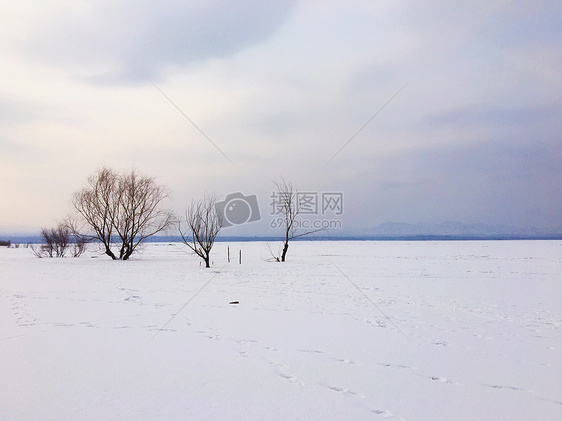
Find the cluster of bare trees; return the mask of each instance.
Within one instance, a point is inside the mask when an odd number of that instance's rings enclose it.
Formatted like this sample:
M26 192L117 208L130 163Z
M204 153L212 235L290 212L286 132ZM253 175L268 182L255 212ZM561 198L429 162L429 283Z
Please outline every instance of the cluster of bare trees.
M215 196L207 195L201 200L194 200L185 213L185 220L176 218L170 209L164 208L164 202L169 196L168 190L163 186L157 184L155 178L142 175L135 170L125 173L119 173L111 169L104 167L88 178L86 186L75 193L72 198L72 203L78 217L70 217L54 228L42 229L43 245L32 250L39 257L64 257L70 249L72 256L81 256L89 242L101 243L105 254L115 260L128 260L131 256L146 239L166 230L176 224L183 242L210 267L210 254L218 234L223 226L224 216L217 208L217 200ZM285 262L290 240L310 234L319 230L298 233L295 221L301 210L301 205L297 199L297 193L290 182L284 180L275 183L279 199L278 210L282 218L284 236L282 246L277 254L271 253L274 261Z
M206 268L210 268L210 253L216 238L224 223L224 215L216 210L216 197L207 195L204 199L192 202L185 215L186 231L182 231L181 218L179 222L179 232L184 243L196 254L204 260ZM283 222L282 226L284 235L282 245L278 253L273 253L270 248L272 260L285 263L290 241L322 230L322 229L300 232L295 222L302 210L302 205L299 201L297 191L289 181L283 179L278 182L274 182L277 190L278 201L277 206Z
M75 235L88 241L98 240L103 245L105 253L113 259L128 260L140 244L148 238L168 228L174 223L175 219L171 210L162 208L162 203L168 196L168 192L164 187L157 184L154 178L141 175L134 170L129 173L120 174L108 168L103 168L88 179L88 185L74 194L72 202L75 209L81 217L81 221L74 219L69 223Z
M53 228L43 228L41 231L41 236L43 240L42 244L38 246L32 246L32 252L38 257L54 257L61 258L65 256L69 250L73 257L78 257L85 251L86 245L86 241L84 238L73 235L69 226L65 223L61 223Z

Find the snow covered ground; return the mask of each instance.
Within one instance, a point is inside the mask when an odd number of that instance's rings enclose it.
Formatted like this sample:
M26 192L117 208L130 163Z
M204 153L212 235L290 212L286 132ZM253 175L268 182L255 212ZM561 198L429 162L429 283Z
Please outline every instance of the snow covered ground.
M267 262L268 249L264 243L216 243L213 268L205 269L178 244L148 244L139 257L127 262L114 262L91 251L79 258L37 259L25 248L0 249L0 420L509 420L562 420L562 241L503 241L493 242L292 242L286 264ZM225 262L229 245L233 262ZM242 249L242 265L236 260Z

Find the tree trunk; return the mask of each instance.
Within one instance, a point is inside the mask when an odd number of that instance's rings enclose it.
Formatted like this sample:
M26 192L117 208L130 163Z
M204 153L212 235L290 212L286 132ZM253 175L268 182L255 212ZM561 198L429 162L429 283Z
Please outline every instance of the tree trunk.
M204 258L205 262L206 268L210 268L210 256L208 255Z
M285 262L285 258L289 247L289 243L287 240L284 245L281 257L281 261L284 262Z
M105 254L112 258L113 260L117 260L116 256L114 254L108 246L106 246L105 249Z

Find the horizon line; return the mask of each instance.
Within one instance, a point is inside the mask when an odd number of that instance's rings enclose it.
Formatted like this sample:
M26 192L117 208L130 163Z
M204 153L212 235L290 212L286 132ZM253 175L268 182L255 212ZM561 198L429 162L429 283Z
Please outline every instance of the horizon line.
M422 234L400 235L330 235L316 236L312 235L293 239L293 241L491 241L544 240L562 240L562 233L555 233L551 234L543 234L537 235L527 234L479 234L475 235L469 234ZM233 235L229 236L217 236L215 242L246 242L269 241L283 241L283 236L249 235ZM0 235L0 241L15 244L40 244L42 239L41 235L35 235L18 234L14 235ZM183 243L180 236L171 235L152 236L144 240L145 243L161 243L166 242L179 243Z

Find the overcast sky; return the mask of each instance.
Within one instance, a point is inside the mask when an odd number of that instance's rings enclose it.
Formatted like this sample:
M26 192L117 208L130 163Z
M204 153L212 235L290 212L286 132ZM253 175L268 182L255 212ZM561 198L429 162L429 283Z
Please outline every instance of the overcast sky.
M71 211L70 198L92 172L104 165L120 170L138 169L171 188L173 208L181 214L191 200L209 192L223 197L234 192L258 195L262 216L268 215L272 181L284 176L301 191L344 192L344 214L340 216L346 228L369 228L387 221L426 223L453 221L546 228L562 227L562 3L554 1L420 1L250 0L236 1L60 0L49 2L0 0L0 232L30 231L55 224ZM266 222L246 226L247 232L268 234ZM167 100L158 88L204 132L208 140ZM343 147L385 105L378 115Z

